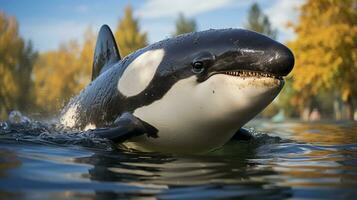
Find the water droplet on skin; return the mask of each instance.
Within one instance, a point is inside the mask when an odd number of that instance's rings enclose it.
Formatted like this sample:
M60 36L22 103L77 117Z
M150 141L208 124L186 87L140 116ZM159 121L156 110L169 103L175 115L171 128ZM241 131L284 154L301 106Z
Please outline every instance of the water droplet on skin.
M232 43L237 46L239 45L239 40L237 40Z

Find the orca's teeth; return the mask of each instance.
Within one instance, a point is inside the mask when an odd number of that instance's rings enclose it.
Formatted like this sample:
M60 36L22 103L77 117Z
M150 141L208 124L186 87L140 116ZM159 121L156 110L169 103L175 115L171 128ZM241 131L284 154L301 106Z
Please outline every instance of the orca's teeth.
M276 76L272 74L261 72L250 71L246 71L242 70L243 71L226 71L222 73L224 74L233 76L244 77L265 77L274 78L278 79L282 77Z

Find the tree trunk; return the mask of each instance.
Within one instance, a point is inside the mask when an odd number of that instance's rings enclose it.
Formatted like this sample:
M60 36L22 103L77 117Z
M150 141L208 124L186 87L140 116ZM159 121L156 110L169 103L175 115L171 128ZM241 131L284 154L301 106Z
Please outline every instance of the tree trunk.
M344 104L345 116L344 114L345 119L352 120L354 119L354 109L353 100L351 95L349 95L347 99L348 100L344 102Z
M334 100L333 104L334 112L335 120L341 120L342 118L341 103L341 101L338 94L336 92L334 95Z
M300 119L304 121L308 121L309 119L309 118L311 111L311 100L307 100L305 104L304 103L303 108L304 109L300 110Z

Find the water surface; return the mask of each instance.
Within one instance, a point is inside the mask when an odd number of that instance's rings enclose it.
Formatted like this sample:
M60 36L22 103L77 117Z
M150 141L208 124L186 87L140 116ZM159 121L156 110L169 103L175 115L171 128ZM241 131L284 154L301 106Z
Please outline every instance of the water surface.
M232 141L220 149L206 155L174 155L168 154L135 152L116 146L111 142L86 133L65 132L47 124L26 120L18 123L0 122L0 199L238 199L242 198L253 199L319 199L355 199L357 195L357 123L349 122L331 122L309 123L295 122L273 123L265 121L254 121L248 124L254 137L251 141Z

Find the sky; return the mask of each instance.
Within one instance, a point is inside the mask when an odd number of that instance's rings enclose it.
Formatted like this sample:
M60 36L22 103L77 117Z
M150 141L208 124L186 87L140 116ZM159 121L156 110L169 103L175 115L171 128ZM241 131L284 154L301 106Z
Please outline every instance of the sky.
M303 4L305 0L192 0L105 0L101 1L95 0L33 0L29 1L15 0L0 0L0 10L11 16L15 16L19 23L20 35L27 40L31 40L35 49L41 52L57 49L61 43L74 39L82 42L83 34L90 26L93 31L97 32L102 24L108 24L114 32L119 20L123 15L124 8L128 5L132 6L134 10L134 17L139 18L140 30L148 33L149 44L168 38L175 31L175 21L181 11L186 17L195 19L198 25L198 29L202 30L224 28L242 28L246 24L248 11L253 2L257 2L263 11L269 18L274 28L278 28L278 39L281 43L294 38L294 32L286 27L287 21L297 22L299 13L297 8Z

